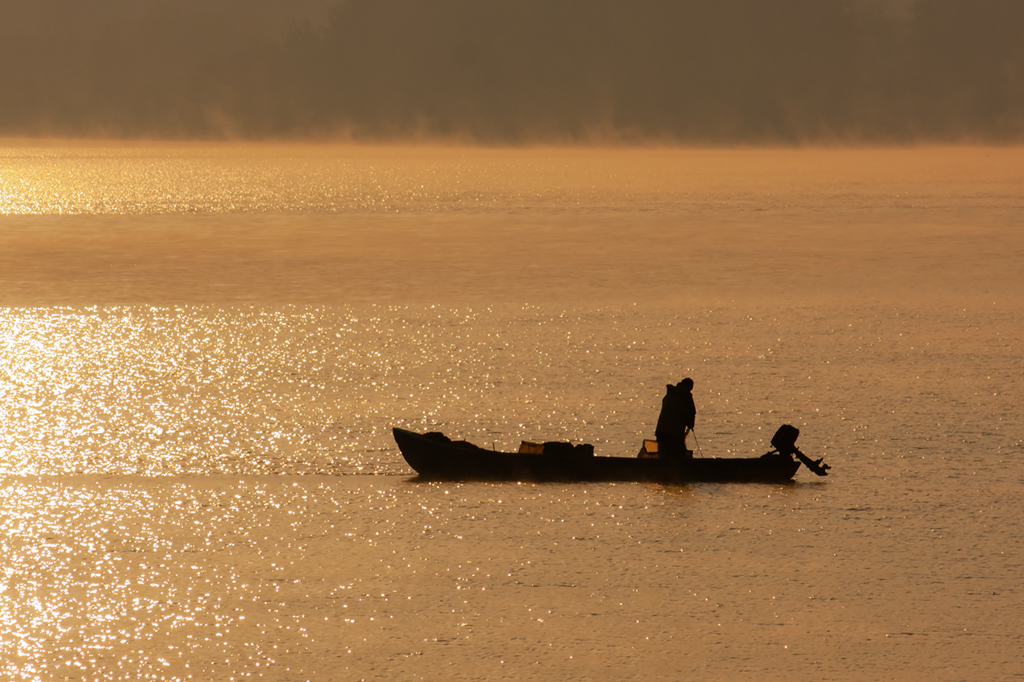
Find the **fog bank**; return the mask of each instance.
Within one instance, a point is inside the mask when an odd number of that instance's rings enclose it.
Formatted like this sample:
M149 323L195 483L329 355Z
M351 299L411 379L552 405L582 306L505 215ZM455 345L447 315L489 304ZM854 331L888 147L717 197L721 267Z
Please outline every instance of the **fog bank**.
M441 138L490 143L573 142L765 143L1024 142L1024 4L1016 0L832 0L717 0L372 0L276 2L269 0L103 0L0 0L0 135L183 138L330 138L381 139Z

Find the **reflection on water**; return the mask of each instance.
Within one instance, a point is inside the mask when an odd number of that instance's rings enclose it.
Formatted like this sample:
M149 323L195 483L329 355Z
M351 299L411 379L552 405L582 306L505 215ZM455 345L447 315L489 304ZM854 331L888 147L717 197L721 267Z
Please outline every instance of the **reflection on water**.
M216 655L210 650L234 648L224 645L236 616L223 611L222 597L210 592L210 585L229 590L239 581L230 572L204 571L187 561L208 542L212 525L204 531L201 515L218 506L217 514L230 517L240 512L229 494L212 495L207 499L172 494L158 497L145 491L98 485L68 485L57 481L32 484L7 482L2 490L4 549L4 595L0 615L6 635L2 644L0 671L6 679L63 679L67 676L109 680L142 673L141 679L158 679L157 671L197 649ZM181 542L167 532L182 524L189 540Z
M634 454L643 438L651 436L665 382L695 374L702 450L711 455L757 455L769 449L767 440L781 422L806 428L802 447L812 454L843 457L855 447L861 456L909 457L920 442L940 442L959 451L985 432L990 453L1005 454L1013 447L1013 409L1005 393L1020 371L1019 340L999 331L1017 324L1015 316L983 310L948 316L846 309L842 328L816 310L782 309L760 319L726 310L685 313L648 308L573 311L535 307L495 307L480 310L431 307L353 307L225 310L134 308L95 310L10 309L0 314L0 445L5 453L0 470L10 474L408 473L390 438L391 426L445 430L497 449L515 449L520 439L588 441L604 455ZM969 424L957 414L958 404L979 415Z
M650 307L580 311L540 307L353 306L279 309L125 308L86 310L7 309L2 316L4 478L0 487L2 674L11 679L200 679L246 676L273 679L438 677L458 666L465 679L583 677L607 679L718 679L721 670L750 671L765 679L791 679L810 669L837 679L874 679L909 657L921 679L956 679L985 671L996 677L1023 664L1017 614L1024 605L1015 580L1024 548L1015 533L1022 442L1015 409L1022 397L1020 340L1002 332L1021 324L1009 312L845 309L843 327L817 309L778 309L762 318L727 310L681 313ZM705 454L758 454L780 422L800 425L802 448L836 467L827 480L800 471L794 486L507 485L414 483L388 435L390 425L437 429L503 449L523 438L590 440L601 454L631 454L653 430L665 379L697 376L698 434Z
M1024 380L1019 150L772 151L338 150L317 147L7 146L0 155L0 345L0 678L13 680L262 679L694 679L1011 679L1024 671L1021 512ZM515 448L520 439L591 441L600 455L632 455L653 431L665 382L694 377L701 451L707 455L760 455L778 424L796 424L802 450L834 465L827 480L800 471L793 485L509 485L416 483L391 441L390 426L438 430L498 449Z
M1024 281L1017 276L1024 235L1020 229L1020 187L1024 186L1024 152L1018 149L819 150L493 150L271 146L95 146L0 146L0 304L14 306L336 305L340 303L539 303L556 300L575 305L656 301L700 306L865 299L899 303L908 297L1006 304L1024 299Z
M999 529L1016 515L1001 491L966 491L960 502L931 499L892 475L865 482L845 476L831 486L812 482L786 486L700 485L682 489L634 485L554 486L550 485L414 484L395 477L252 477L7 479L0 486L0 546L4 557L0 675L7 679L391 679L412 677L470 679L720 679L723 670L783 681L808 672L827 679L878 679L905 668L910 679L998 679L1022 664L1017 575L1022 548L1019 537Z
M544 211L542 216L560 212L619 213L723 210L731 215L779 210L806 218L829 220L840 214L895 210L997 211L1014 208L1023 177L1020 148L824 149L725 150L665 149L479 149L459 147L387 147L327 145L100 143L19 143L0 140L0 215L107 215L265 213L415 213Z

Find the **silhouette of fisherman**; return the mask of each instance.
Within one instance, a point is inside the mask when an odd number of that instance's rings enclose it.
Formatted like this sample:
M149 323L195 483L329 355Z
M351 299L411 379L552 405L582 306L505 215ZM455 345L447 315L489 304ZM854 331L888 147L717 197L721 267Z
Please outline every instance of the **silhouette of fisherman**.
M655 436L658 443L659 457L692 457L692 452L686 448L686 436L694 428L696 410L692 394L693 382L691 378L686 378L675 385L668 384L656 428Z

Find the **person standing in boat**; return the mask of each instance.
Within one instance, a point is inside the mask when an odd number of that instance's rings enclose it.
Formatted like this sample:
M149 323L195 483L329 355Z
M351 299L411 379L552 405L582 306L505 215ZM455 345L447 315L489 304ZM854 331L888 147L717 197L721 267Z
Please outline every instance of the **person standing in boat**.
M694 429L696 410L692 394L693 382L689 377L674 385L667 385L655 433L658 446L659 455L665 457L692 457L692 452L686 448L686 436Z

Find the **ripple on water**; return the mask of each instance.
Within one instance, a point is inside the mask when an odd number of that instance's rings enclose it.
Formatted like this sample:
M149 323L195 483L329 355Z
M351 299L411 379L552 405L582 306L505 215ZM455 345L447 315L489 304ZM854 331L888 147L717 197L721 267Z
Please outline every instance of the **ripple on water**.
M994 325L992 313L981 311L951 325L941 314L848 310L842 328L812 309L782 309L756 318L728 310L671 311L633 306L585 311L531 306L468 308L363 305L325 308L197 308L9 309L0 311L0 471L12 474L118 473L169 474L192 473L408 474L389 434L392 426L443 430L485 446L514 450L521 439L593 441L601 454L634 454L642 437L651 437L665 381L695 375L702 454L760 455L778 424L792 422L804 429L803 446L819 454L860 452L855 467L885 455L911 462L914 449L927 442L948 446L983 469L988 463L972 445L978 427L998 453L1014 449L1011 377L1021 369L1016 344L999 329L1014 323L1010 316ZM962 383L955 394L947 389L953 379ZM977 416L964 421L965 408Z

